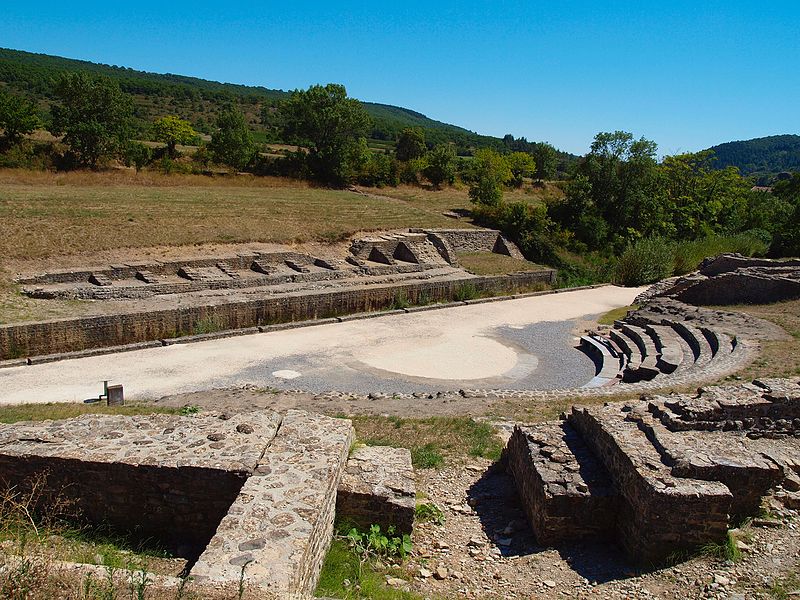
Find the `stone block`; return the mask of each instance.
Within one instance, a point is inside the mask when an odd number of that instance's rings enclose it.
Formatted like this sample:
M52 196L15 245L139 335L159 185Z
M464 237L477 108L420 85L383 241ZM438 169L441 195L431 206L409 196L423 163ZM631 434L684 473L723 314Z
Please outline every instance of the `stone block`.
M337 518L345 522L351 522L364 530L373 524L379 524L384 532L390 526L394 526L398 532L412 533L416 499L414 477L410 451L406 449L377 446L366 446L354 449L347 462L345 471L338 489L337 502Z
M515 426L506 450L507 468L512 475L533 531L539 544L550 545L580 539L586 536L605 538L613 536L616 519L616 507L619 500L606 470L594 457L575 430L564 421L527 427Z

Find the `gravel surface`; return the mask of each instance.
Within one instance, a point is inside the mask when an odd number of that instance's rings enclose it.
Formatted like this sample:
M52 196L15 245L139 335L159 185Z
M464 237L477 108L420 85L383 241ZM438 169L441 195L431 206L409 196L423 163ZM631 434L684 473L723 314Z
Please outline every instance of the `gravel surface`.
M574 332L583 321L578 319L558 322L544 322L523 326L501 326L486 332L486 337L512 350L517 359L502 376L477 379L468 377L441 379L413 376L372 367L359 360L351 360L341 364L331 364L330 356L324 351L287 356L266 364L256 364L242 371L234 381L225 383L233 386L246 381L279 389L301 389L316 393L335 390L366 394L376 392L389 394L455 390L466 388L552 389L579 387L588 382L595 374L594 362L577 348ZM285 372L301 374L290 379L280 377ZM473 348L463 347L461 355L473 352ZM480 361L482 356L474 356L474 361Z
M800 521L796 511L789 511L773 501L771 511L777 518L777 527L748 526L734 533L742 545L742 558L736 563L704 557L697 557L677 565L648 572L635 571L613 543L584 543L552 549L537 546L525 519L511 478L500 469L488 469L489 461L476 459L466 464L452 465L440 470L417 471L417 488L445 512L445 524L416 523L414 537L414 555L407 565L406 584L394 583L432 598L533 599L543 598L652 599L714 598L743 600L782 597L771 594L770 590L784 578L800 571Z

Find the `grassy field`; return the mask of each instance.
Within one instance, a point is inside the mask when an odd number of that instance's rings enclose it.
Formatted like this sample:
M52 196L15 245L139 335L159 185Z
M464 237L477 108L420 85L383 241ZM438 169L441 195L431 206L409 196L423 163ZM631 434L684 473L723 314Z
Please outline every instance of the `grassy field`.
M205 243L338 241L357 231L411 227L452 227L453 221L425 203L370 197L350 192L316 188L289 180L247 177L226 178L122 173L52 173L5 171L0 173L0 256L11 258L33 258L129 247L192 245Z
M522 271L528 271L536 269L539 266L534 263L504 255L487 252L478 252L474 253L458 253L458 259L461 266L472 273L479 275L500 275Z
M471 204L466 186L449 187L439 190L433 190L416 186L408 186L403 185L396 187L388 187L372 190L375 193L405 201L411 205L428 210L433 210L437 212L467 210L471 209ZM504 192L504 200L508 202L522 202L530 204L538 204L542 202L562 198L564 194L555 184L545 183L543 188L528 186L522 189L508 190ZM450 222L450 227L460 227L464 219Z
M782 327L790 335L788 339L762 342L762 348L760 356L750 365L742 371L741 376L746 379L752 379L760 377L786 377L800 375L800 300L795 300L763 305L749 305L726 307L720 309L742 312L773 322Z

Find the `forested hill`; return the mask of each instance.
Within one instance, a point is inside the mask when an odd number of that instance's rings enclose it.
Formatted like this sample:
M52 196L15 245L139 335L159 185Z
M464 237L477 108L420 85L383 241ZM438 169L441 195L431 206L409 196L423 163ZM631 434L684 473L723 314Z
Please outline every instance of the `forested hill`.
M786 134L725 143L710 148L715 154L716 160L714 164L714 168L724 168L730 166L738 167L743 176L756 176L760 184L769 184L778 173L789 171L800 171L800 135Z
M232 101L240 105L259 141L281 141L272 138L270 130L261 124L261 109L287 97L287 91L266 88L225 83L172 74L156 74L127 68L22 51L0 48L0 87L5 86L37 100L46 123L48 119L54 84L59 75L64 72L85 71L109 77L117 81L124 92L133 95L135 103L135 116L143 128L157 117L170 114L189 120L200 132L210 133L215 114L222 104ZM393 141L399 132L405 127L422 127L429 143L454 142L461 151L479 147L503 147L503 139L481 135L460 127L431 119L420 113L396 106L365 102L366 109L373 119L374 125L371 137L375 140ZM562 159L575 157L563 153Z

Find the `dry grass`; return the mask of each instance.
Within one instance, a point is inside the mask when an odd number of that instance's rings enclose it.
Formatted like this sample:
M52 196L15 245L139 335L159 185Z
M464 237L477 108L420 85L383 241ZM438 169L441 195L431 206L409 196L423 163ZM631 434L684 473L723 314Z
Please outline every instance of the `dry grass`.
M351 192L314 188L303 183L274 178L237 177L169 176L128 172L55 174L25 171L1 171L0 179L0 255L10 259L33 258L131 247L176 246L208 243L338 241L360 230L452 226L452 220L409 202L363 196Z
M358 441L370 445L382 445L407 448L411 450L415 466L419 468L438 467L449 461L462 461L471 456L498 459L502 445L492 426L485 422L477 422L468 417L432 417L421 419L361 415L346 417L352 420Z
M110 407L100 403L92 404L66 403L48 403L42 404L5 405L0 407L0 423L12 423L23 421L57 420L70 418L86 414L105 414L134 415L160 413L177 413L178 409L163 407L157 407L150 404L135 404L123 406L114 406Z
M479 275L500 275L523 271L530 271L539 269L543 267L529 261L523 260L500 254L485 252L477 252L475 253L459 253L458 258L460 265L472 273Z
M471 209L472 205L468 195L468 188L463 185L445 188L437 191L416 186L402 185L394 188L390 187L369 189L372 193L402 200L416 207L440 214L446 211L467 211ZM542 188L529 186L520 189L508 190L504 192L504 201L509 202L522 202L534 204L563 197L563 192L553 184L547 183ZM464 219L450 221L450 227L461 227L468 221Z
M762 377L786 377L800 375L800 300L794 300L764 305L747 305L719 308L741 312L773 322L780 326L789 334L790 338L782 340L763 341L761 355L750 365L739 374L746 379L752 379Z

